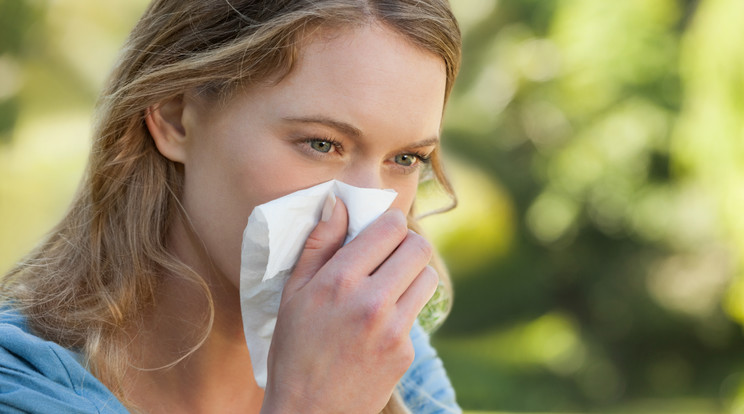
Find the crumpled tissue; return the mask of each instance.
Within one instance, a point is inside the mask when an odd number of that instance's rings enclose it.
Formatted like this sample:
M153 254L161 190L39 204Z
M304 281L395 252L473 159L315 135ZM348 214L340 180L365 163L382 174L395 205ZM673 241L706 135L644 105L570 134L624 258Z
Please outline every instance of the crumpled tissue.
M351 240L368 225L388 209L397 195L396 191L355 187L336 180L332 180L285 196L255 207L249 218L243 234L240 277L240 296L243 327L256 381L259 386L265 388L267 377L267 357L275 325L283 287L300 256L307 238L319 221L325 200L332 193L345 203L349 217L347 235L344 244Z

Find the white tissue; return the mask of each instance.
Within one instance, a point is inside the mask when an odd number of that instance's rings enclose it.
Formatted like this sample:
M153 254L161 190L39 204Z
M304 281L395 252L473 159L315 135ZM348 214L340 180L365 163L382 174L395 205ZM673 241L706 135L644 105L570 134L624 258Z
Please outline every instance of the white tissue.
M397 195L396 191L354 187L336 180L332 180L285 196L255 207L249 218L243 234L240 279L240 289L241 309L244 331L256 381L260 387L265 388L267 377L267 360L269 348L274 330L283 287L302 251L307 238L319 221L324 203L329 194L333 193L345 203L349 216L346 244L368 225L388 209Z

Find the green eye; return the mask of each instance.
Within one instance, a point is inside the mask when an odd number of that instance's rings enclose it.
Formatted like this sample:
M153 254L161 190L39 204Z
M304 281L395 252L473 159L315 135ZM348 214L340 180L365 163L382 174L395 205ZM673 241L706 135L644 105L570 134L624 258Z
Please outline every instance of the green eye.
M310 146L315 150L319 152L327 153L331 151L333 148L334 144L328 141L318 140L312 140L314 141L310 141Z
M399 154L394 157L394 161L398 164L404 166L411 166L415 164L418 160L418 157L414 155L410 154Z

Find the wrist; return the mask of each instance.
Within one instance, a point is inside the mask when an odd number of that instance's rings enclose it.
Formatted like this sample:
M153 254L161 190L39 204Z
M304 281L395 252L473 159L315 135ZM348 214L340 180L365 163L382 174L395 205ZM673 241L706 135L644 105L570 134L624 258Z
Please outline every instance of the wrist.
M312 414L319 414L329 412L320 408L315 401L313 401L302 393L293 391L287 387L278 386L270 387L267 385L260 414L289 414L293 413Z

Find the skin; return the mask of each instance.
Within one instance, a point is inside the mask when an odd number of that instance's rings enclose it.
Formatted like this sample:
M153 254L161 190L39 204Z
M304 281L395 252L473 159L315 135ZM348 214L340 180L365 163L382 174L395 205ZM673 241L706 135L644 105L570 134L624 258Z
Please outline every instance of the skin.
M408 333L417 315L436 288L437 276L428 265L432 248L423 238L407 230L405 216L414 201L422 160L437 148L445 87L445 67L441 59L416 47L390 28L373 23L361 27L319 31L306 41L295 69L278 84L247 88L221 106L190 94L150 107L146 121L160 153L184 167L185 181L182 201L194 231L177 220L168 236L169 249L206 279L214 299L215 321L208 338L195 353L168 370L145 371L133 369L128 373L129 397L147 412L336 412L375 413L384 407L395 385L414 358ZM342 249L348 216L342 202L337 202L329 219L320 223L311 235L284 292L269 359L269 379L265 392L255 384L242 330L239 299L239 269L242 232L253 206L334 178L358 187L391 188L399 193L391 209ZM173 361L198 340L192 327L204 320L206 303L197 285L166 275L160 299L142 328L133 333L134 349L144 350L132 357L136 367L158 367Z

